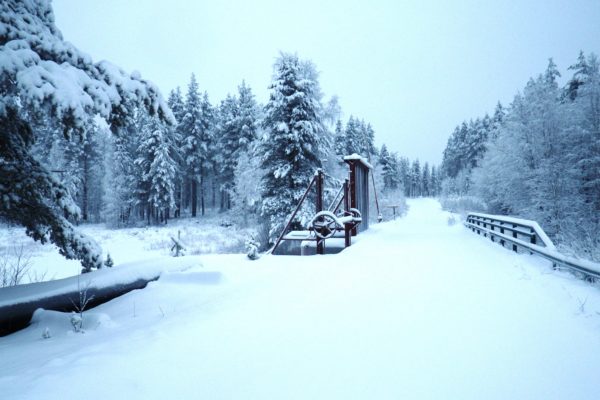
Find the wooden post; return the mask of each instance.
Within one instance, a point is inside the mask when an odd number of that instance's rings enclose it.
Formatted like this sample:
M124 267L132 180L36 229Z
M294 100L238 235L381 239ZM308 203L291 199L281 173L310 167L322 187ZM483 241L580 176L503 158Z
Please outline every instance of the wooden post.
M352 161L349 165L350 165L349 182L348 192L349 196L349 208L358 208L357 200L356 187L356 161ZM355 226L351 231L352 236L356 236L358 232Z
M320 169L317 170L316 183L316 213L322 212L323 208L323 178L324 180L323 171ZM324 254L324 239L317 237L316 240L317 245L316 248L316 254Z
M344 192L343 196L344 210L344 216L349 215L350 211L349 210L349 180L345 179L343 186L343 190ZM345 247L349 247L351 244L351 230L349 224L344 224L345 240Z

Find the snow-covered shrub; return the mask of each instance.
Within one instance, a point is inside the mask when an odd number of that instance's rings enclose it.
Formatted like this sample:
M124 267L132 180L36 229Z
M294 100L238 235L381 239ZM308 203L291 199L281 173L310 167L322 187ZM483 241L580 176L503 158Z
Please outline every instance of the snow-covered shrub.
M254 236L252 236L246 240L247 257L252 260L255 260L259 258L258 249L259 251L260 243L255 240Z
M70 322L75 332L82 332L83 330L83 320L82 316L76 313L73 313L70 318Z
M443 209L450 212L460 214L464 216L469 212L488 212L487 206L480 198L473 196L451 196L449 197L441 197L440 200Z
M226 228L234 226L234 224L230 219L224 218L219 222L219 226Z
M104 264L107 268L112 268L114 266L114 262L110 255L110 253L107 253L107 256L105 261Z

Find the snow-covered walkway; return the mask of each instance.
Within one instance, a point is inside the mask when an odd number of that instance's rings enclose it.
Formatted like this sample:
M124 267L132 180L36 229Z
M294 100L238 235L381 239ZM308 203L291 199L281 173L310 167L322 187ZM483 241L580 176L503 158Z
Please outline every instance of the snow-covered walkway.
M254 263L239 255L188 257L188 269L166 274L158 281L86 313L86 334L72 332L67 315L43 311L31 327L0 340L0 398L107 399L505 399L598 399L600 395L600 290L563 273L553 271L546 262L527 255L517 255L475 235L459 224L448 226L448 216L433 199L412 200L407 217L375 226L359 237L354 246L337 255L305 257L266 256ZM46 326L53 336L49 339L40 338Z

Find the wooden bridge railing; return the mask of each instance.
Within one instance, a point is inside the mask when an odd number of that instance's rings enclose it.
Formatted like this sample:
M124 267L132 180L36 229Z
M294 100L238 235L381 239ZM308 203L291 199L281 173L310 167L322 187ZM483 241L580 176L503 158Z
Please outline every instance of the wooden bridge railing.
M537 222L509 217L477 213L469 213L465 222L465 226L474 232L485 237L489 237L492 241L509 248L516 252L520 251L527 251L549 260L555 269L564 268L582 274L585 279L590 280L600 278L600 264L584 260L581 260L566 256L558 252L556 248Z

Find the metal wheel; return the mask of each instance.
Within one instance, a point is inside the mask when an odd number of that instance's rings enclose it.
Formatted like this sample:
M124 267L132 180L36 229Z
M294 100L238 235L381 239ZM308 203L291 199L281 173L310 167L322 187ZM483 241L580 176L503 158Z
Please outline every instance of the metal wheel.
M361 222L362 220L362 216L359 210L355 208L350 208L350 212L352 217L358 222Z
M331 238L335 234L336 230L340 228L338 221L334 214L328 211L323 211L316 214L310 224L316 235L318 237L322 239L326 239Z

